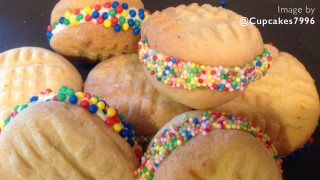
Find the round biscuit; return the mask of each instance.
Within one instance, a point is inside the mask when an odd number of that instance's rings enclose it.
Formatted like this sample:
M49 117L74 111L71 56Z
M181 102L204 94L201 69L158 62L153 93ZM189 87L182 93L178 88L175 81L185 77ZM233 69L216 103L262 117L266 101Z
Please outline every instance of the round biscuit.
M236 130L219 129L217 130L213 130L206 135L205 136L201 135L194 137L186 143L178 147L168 155L164 161L159 165L154 174L154 179L266 179L282 179L281 172L279 166L274 159L271 152L262 144L260 140L254 137L248 133ZM184 114L187 114L191 117L201 114L201 111L190 111L178 116L168 123L158 132L157 137L166 128L170 126L175 126L184 122Z
M241 67L245 65L263 52L263 42L259 31L254 25L240 26L240 20L242 16L230 10L220 7L213 7L209 4L205 4L201 6L195 3L188 5L182 5L175 7L170 7L164 10L155 12L142 24L141 35L143 39L147 39L151 48L167 56L173 57L184 61L211 66L213 67L222 65L223 67L237 66Z
M164 95L160 94L147 80L140 63L137 54L128 54L114 57L97 65L89 74L85 82L84 87L84 92L90 92L106 100L124 113L128 122L132 123L135 129L135 133L138 135L153 135L166 123L171 120L175 116L191 109L181 104L175 102Z
M214 111L226 112L241 116L245 116L255 125L260 127L264 132L268 134L275 144L280 155L284 156L303 146L316 128L320 113L320 106L318 93L313 79L303 65L293 56L285 52L280 52L274 47L270 45L266 45L274 58L269 73L261 80L251 83L243 94L227 103L212 109Z
M123 32L125 31L115 32L113 28L106 28L99 24L85 23L70 27L69 27L53 35L50 41L50 46L57 52L65 56L74 57L78 58L82 57L92 61L99 60L103 60L115 55L126 53L131 53L136 51L138 42L140 39L140 34L136 35L131 31ZM64 13L68 11L72 12L77 9L82 9L86 7L93 7L96 5L103 5L107 2L104 0L92 0L88 1L78 0L60 0L56 5L53 10L51 14L51 23L59 22L59 18L64 15ZM139 0L120 0L119 3L127 3L130 8L143 8L143 3Z
M138 160L129 144L109 127L107 127L99 117L80 107L62 102L39 102L30 105L16 116L1 133L0 138L0 154L2 157L0 160L0 174L6 179L106 179L134 179L133 171L138 167Z
M8 116L15 106L29 101L29 97L37 94L47 88L49 88L58 93L59 88L64 85L72 88L75 90L82 90L82 86L83 82L81 76L74 66L71 63L61 56L45 49L34 47L23 47L20 48L9 50L0 54L0 92L1 90L0 99L0 116L1 120Z

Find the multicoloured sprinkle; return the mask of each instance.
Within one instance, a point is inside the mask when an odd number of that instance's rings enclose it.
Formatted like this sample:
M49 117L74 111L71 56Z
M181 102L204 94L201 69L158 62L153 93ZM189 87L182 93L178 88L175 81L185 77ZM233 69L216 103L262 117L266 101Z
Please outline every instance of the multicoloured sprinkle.
M147 148L151 141L153 137L154 136L147 135L145 136L136 136L135 139L139 146L142 147L144 153L147 149Z
M289 161L291 159L292 159L296 158L299 154L303 154L306 150L310 149L314 140L313 137L310 137L306 143L305 143L303 147L296 150L290 154L282 158L285 163Z
M311 148L312 144L314 141L314 137L317 132L318 127L319 129L320 123L320 122L318 122L316 130L313 134L304 145L304 146L296 150L290 154L282 158L284 162L288 162L290 159L294 159L295 158L300 154L302 154L307 150Z
M173 57L169 57L151 49L146 39L141 39L138 46L139 57L142 63L146 65L150 75L155 76L159 82L160 81L175 88L181 88L189 90L200 89L206 89L224 91L244 90L249 81L253 81L259 79L266 74L271 65L272 58L266 48L263 53L255 58L255 60L251 61L243 67L226 67L220 66L216 67L212 67L184 61Z
M65 86L61 86L58 93L53 93L51 89L47 89L36 96L32 96L29 100L29 103L23 103L22 105L18 105L14 107L14 111L10 115L10 116L0 123L1 132L13 119L17 114L27 108L30 104L38 102L47 102L54 101L65 102L74 105L78 105L88 110L89 112L98 116L104 121L106 125L112 127L115 132L119 133L120 136L125 139L130 146L134 148L137 157L140 157L142 154L142 147L138 146L136 140L135 142L135 137L132 125L124 121L124 115L120 113L119 114L117 109L108 105L105 101L100 99L97 95L92 95L89 93L84 93L79 91L75 92L72 88L69 88Z
M227 3L227 1L225 0L220 0L219 5L223 7L226 7Z
M72 12L65 12L64 16L60 17L58 22L48 26L46 34L47 39L50 40L54 34L70 26L75 26L79 24L87 23L91 23L103 25L106 28L112 28L113 26L114 31L119 32L122 30L127 32L131 27L134 34L137 35L140 33L140 29L141 21L146 20L150 14L142 8L138 10L135 8L130 8L126 2L121 4L116 1L111 2L113 3L108 3L108 2L103 5L97 5L92 8L90 7L86 7L82 9L78 9Z
M262 133L260 129L253 126L243 117L238 117L227 114L221 113L216 113L204 111L200 116L196 117L191 117L184 113L184 123L177 125L171 126L168 128L163 130L159 137L154 138L151 145L151 148L149 148L142 158L142 163L138 170L135 172L137 179L143 180L148 179L148 180L153 178L155 172L161 163L172 151L188 141L189 140L198 135L205 135L211 131L215 129L240 130L248 133L257 138L261 140L264 145L272 152L274 158L277 162L281 168L282 161L279 156L271 140L266 134Z

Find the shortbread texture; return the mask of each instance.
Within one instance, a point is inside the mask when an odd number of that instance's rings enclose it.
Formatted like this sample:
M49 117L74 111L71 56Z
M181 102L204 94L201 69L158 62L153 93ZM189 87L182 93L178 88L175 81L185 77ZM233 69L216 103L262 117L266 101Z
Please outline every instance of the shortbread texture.
M83 81L80 74L72 64L63 57L48 50L35 47L23 47L20 48L9 50L0 54L0 91L2 92L0 96L0 121L9 116L10 111L12 111L15 105L18 105L29 101L29 97L37 94L47 88L49 88L57 92L61 86L67 86L72 88L75 90L82 90Z
M116 56L108 60L106 60L97 65L89 74L85 82L84 89L85 92L90 92L103 98L108 100L108 102L118 108L126 117L126 121L132 123L135 129L135 133L138 135L154 135L160 128L174 117L186 111L192 110L190 108L174 101L164 95L159 93L149 82L146 77L140 64L137 54L133 53L133 54L122 55Z
M288 53L280 51L272 45L266 45L274 58L272 67L268 75L259 81L251 83L247 89L242 95L227 103L212 109L215 111L228 112L240 116L244 116L255 125L260 127L264 132L268 134L275 144L280 155L285 156L303 146L311 136L317 125L320 113L320 109L319 96L313 79L304 66L294 57Z
M239 23L241 16L230 10L225 9L221 7L213 7L209 4L199 5L195 3L188 6L183 5L168 8L162 11L157 11L150 16L142 25L142 30L141 34L142 38L148 40L150 48L167 56L175 58L185 62L195 63L201 65L215 67L221 66L226 67L243 67L263 52L263 42L259 31L254 25L242 26ZM159 92L168 96L172 99L183 104L195 109L206 109L214 107L227 102L240 95L243 91L221 91L197 89L192 90L173 88L160 82L145 70L148 78L151 83Z
M186 143L178 147L168 155L155 171L153 179L166 179L170 180L181 179L260 179L266 180L273 179L282 179L281 171L272 154L258 138L254 137L248 133L238 130L216 129L205 135L199 135L194 137ZM156 136L159 136L164 129L170 126L175 126L184 122L183 114L176 117L161 129ZM202 113L199 111L185 112L192 117Z
M106 28L100 24L85 24L87 23L69 27L63 30L54 35L50 41L50 44L53 49L60 54L67 56L78 58L85 58L92 61L99 60L103 60L115 55L126 53L135 52L137 47L137 44L140 39L140 34L136 35L131 31L126 31L115 32L113 28ZM51 23L55 23L59 22L59 18L65 14L68 11L72 12L77 9L82 9L86 7L94 8L96 4L102 6L108 1L102 0L92 0L88 1L78 0L60 0L56 5L53 10L51 14ZM143 8L143 3L139 0L119 0L118 3L127 3L130 8ZM111 3L113 1L109 1Z
M195 3L188 6L183 5L168 8L162 11L156 11L147 21L142 24L142 38L147 39L151 47L159 52L168 56L183 60L214 67L222 65L226 67L233 66L243 66L263 52L263 42L259 31L254 25L250 24L247 26L241 26L239 22L242 16L230 10L220 7L213 7L207 4L200 6Z
M32 104L26 109L17 115L1 133L0 140L0 153L2 157L0 161L0 179L30 179L34 180L41 179L134 179L133 171L138 165L138 160L129 144L116 133L112 128L108 127L102 122L98 116L92 114L79 106L58 102L41 102Z

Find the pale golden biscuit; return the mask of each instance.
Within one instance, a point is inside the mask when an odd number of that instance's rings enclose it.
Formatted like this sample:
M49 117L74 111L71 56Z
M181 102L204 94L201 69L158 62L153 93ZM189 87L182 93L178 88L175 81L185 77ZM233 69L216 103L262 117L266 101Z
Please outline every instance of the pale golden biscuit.
M133 170L138 167L138 160L135 156L134 152L127 142L116 133L111 127L107 127L99 117L78 106L73 105L61 102L38 102L30 105L16 116L12 120L5 129L1 132L0 139L0 154L2 157L0 161L0 175L3 175L2 179L68 179L134 179Z
M50 51L45 49L33 47L23 47L21 48L13 49L0 54L0 91L2 92L0 96L0 115L1 121L8 116L13 107L24 102L28 102L31 95L35 95L46 88L50 88L55 91L58 91L60 86L65 85L77 90L81 90L83 82L81 76L74 66L68 62L65 58Z
M161 11L157 11L150 16L142 25L142 38L147 38L152 48L166 55L200 64L212 66L243 66L263 52L263 42L259 31L254 25L250 24L247 26L241 26L239 21L242 16L230 10L220 7L213 7L209 4L205 4L201 6L195 3L188 6L182 5L175 7L171 7Z
M185 90L183 89L173 88L162 83L163 82L158 82L156 78L149 75L147 75L147 78L154 88L160 92L160 93L165 95L169 97L175 101L194 109L206 109L208 108L217 106L224 102L229 101L233 99L242 93L241 91L233 91L235 92L220 91L218 92L210 90L201 90L197 89L195 90ZM147 72L146 68L143 68L145 73L145 74L149 74L149 72Z
M135 129L135 133L138 135L150 135L154 134L165 124L175 116L191 109L183 105L173 101L153 88L153 86L148 82L140 64L137 54L128 54L126 55L122 55L116 56L106 61L104 61L97 65L89 74L85 83L84 88L84 92L90 92L101 97L119 109L124 113L128 122L132 123Z
M170 180L183 179L241 179L245 180L256 179L263 179L267 180L272 179L282 179L281 170L279 166L272 156L272 154L260 140L249 133L240 130L224 129L213 129L205 135L200 134L192 137L193 138L172 150L158 166L155 170L153 179L166 179ZM186 114L190 117L196 117L202 114L200 111L190 111L176 117L162 128L155 137L159 137L163 132L164 129L167 129L171 126L175 127L186 121L185 120L184 115Z
M145 64L144 57L144 51L153 50L161 54L156 58L167 57L172 57L187 63L194 63L205 68L222 67L226 68L237 67L241 69L264 52L262 38L257 28L251 24L247 26L241 26L239 22L242 16L221 7L213 7L207 4L200 6L195 3L188 6L183 5L168 8L162 11L157 11L150 16L142 25L142 30L141 35L143 40L147 40L149 47L141 51L140 59ZM154 73L147 70L148 65L145 65L145 70L148 78L153 86L160 92L179 102L195 109L207 109L224 103L238 96L245 89L246 85L234 87L229 84L227 90L217 90L217 88L211 89L216 81L210 81L202 86L209 87L204 90L199 88L202 82L207 80L209 75L203 75L208 76L200 80L195 78L191 84L197 85L196 90L186 86L176 88L172 88L169 84L162 82L167 80L157 80L158 74ZM214 79L220 80L220 75ZM178 82L173 81L175 85L182 82ZM157 77L150 75L151 74L156 74ZM207 70L204 74L209 73ZM237 78L231 80L236 81Z
M303 65L293 56L285 52L280 52L274 47L270 45L266 45L274 59L272 62L272 67L268 75L261 80L250 84L246 91L242 95L227 103L213 109L214 111L229 112L233 114L247 117L254 124L260 127L263 131L267 133L274 142L278 150L280 155L284 156L303 146L315 130L320 114L320 110L319 97L315 86L314 81Z
M84 57L90 60L95 60L99 59L102 60L114 55L126 53L135 52L137 47L137 44L140 39L140 34L135 35L132 30L125 31L115 32L114 27L105 28L103 24L89 23L86 23L68 27L53 35L50 41L51 47L57 52L65 56L80 57ZM76 10L80 10L89 7L93 9L97 4L103 6L106 2L111 3L114 1L98 0L92 0L88 1L78 0L61 0L55 6L51 14L51 24L59 22L59 17L64 16L67 11L72 13ZM129 7L138 9L143 7L141 0L119 0L118 3L127 3Z

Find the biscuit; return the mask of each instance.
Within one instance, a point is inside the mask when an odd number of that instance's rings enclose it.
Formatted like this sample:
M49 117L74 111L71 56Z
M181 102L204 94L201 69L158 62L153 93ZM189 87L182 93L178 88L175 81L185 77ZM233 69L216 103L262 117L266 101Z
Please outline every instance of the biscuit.
M168 8L160 12L158 11L152 14L142 25L141 40L138 47L139 57L144 66L145 72L152 85L160 92L179 102L195 109L207 109L224 103L232 99L241 94L248 84L266 74L270 66L269 62L271 58L268 51L263 48L263 42L259 31L254 25L242 26L238 23L242 17L234 12L221 7L217 8L207 4L200 6L194 3L188 6L183 5Z
M106 126L100 119L81 107L61 102L39 102L31 105L26 109L19 113L2 132L0 136L0 154L2 157L0 161L0 176L3 175L2 179L15 179L19 178L28 179L134 179L133 170L138 167L138 161L128 143L110 128Z
M143 19L147 18L148 13L144 11L142 2L139 0L122 0L118 1L92 0L88 1L78 0L61 0L55 6L51 14L51 25L48 26L47 34L46 34L52 48L57 52L65 56L78 57L83 57L92 60L102 60L114 55L125 53L136 52L137 44L140 39L140 25Z
M131 124L124 121L124 116L115 108L111 106L97 96L74 90L65 86L61 86L56 94L51 89L47 89L35 96L30 97L29 103L24 103L15 107L13 112L1 124L0 147L0 154L5 155L7 159L0 160L0 175L5 176L1 179L16 179L19 177L25 179L107 179L134 179L133 171L138 165L138 158L142 153L141 148L135 140L135 136L133 128Z
M109 103L113 105L126 115L126 121L134 124L136 135L153 135L165 124L175 116L191 109L183 105L173 101L164 95L160 94L147 80L140 63L137 54L129 54L123 55L116 56L106 61L104 61L97 65L89 74L85 82L84 87L84 92L90 92L108 100Z
M0 115L1 121L9 115L10 110L12 110L15 105L28 101L30 96L36 94L46 88L49 87L55 91L57 91L61 85L65 85L73 88L77 90L82 90L82 79L79 73L72 64L71 64L64 58L48 50L34 47L23 47L20 48L9 50L0 54L0 91L2 92L0 96Z
M250 179L282 179L281 170L280 166L282 161L278 157L274 148L269 142L269 138L258 129L252 126L243 118L225 114L219 114L210 112L193 111L177 116L167 124L157 133L144 157L141 165L136 173L140 179L150 176L154 179Z
M254 124L258 126L271 137L281 156L287 155L305 144L316 128L320 113L319 97L315 86L314 81L303 65L293 56L285 52L280 52L274 47L270 45L266 45L274 59L272 62L272 67L268 75L261 80L250 84L246 91L242 95L227 103L217 107L213 108L214 111L227 112L237 115L244 116Z
M242 16L230 10L220 7L213 7L209 4L205 4L201 6L195 3L188 6L183 5L168 8L162 11L157 11L150 16L142 25L142 38L147 38L151 47L164 54L170 56L200 64L212 66L242 66L247 64L251 60L263 52L263 42L259 31L254 25L250 24L244 27L239 24L239 20Z

